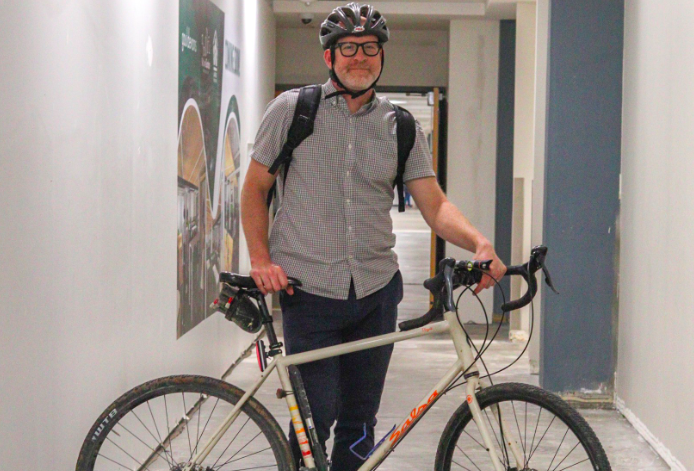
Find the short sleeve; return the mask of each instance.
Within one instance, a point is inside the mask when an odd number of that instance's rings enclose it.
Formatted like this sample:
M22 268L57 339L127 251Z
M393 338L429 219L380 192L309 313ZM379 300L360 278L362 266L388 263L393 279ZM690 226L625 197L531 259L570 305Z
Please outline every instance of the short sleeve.
M419 178L437 176L433 169L432 158L426 137L419 122L416 122L416 135L415 142L408 158L403 178L404 183L405 182Z
M252 159L270 168L281 151L283 145L286 140L289 128L298 96L295 90L291 90L283 93L270 102L266 109L257 133L250 155ZM292 93L295 97L292 101Z

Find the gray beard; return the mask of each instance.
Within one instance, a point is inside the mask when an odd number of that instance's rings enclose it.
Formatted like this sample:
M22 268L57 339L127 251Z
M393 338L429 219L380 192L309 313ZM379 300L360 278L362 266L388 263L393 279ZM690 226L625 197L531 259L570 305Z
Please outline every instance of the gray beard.
M349 89L353 91L361 91L367 89L376 79L376 75L370 72L367 76L356 77L350 73L346 73L344 77L339 77L343 84Z

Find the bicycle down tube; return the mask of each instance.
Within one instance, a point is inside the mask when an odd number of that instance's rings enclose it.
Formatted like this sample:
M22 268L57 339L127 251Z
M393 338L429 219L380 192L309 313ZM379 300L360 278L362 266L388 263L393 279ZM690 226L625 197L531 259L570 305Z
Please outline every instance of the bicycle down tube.
M497 471L503 471L496 449L485 423L481 418L481 412L475 396L475 392L479 383L479 374L465 332L458 323L455 312L445 312L444 321L411 330L382 335L334 346L286 356L278 356L273 359L259 378L240 400L208 441L186 466L185 471L189 471L205 459L232 424L243 406L262 385L273 370L277 367L278 373L294 428L298 436L305 465L308 469L315 467L312 452L307 440L301 437L306 433L305 425L299 413L291 382L287 370L290 365L296 365L390 344L419 337L450 332L459 358L445 373L443 377L411 411L408 415L373 452L358 471L370 471L380 464L395 447L443 394L461 372L466 371L467 385L466 399ZM518 463L521 464L514 440L507 440ZM502 427L508 431L502 420Z

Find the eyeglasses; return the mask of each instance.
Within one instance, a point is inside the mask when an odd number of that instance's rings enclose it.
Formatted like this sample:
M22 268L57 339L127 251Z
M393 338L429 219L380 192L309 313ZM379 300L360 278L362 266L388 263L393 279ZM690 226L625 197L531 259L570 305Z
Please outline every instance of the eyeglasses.
M336 43L336 47L340 49L341 54L345 57L352 57L356 55L360 47L361 47L365 55L371 57L378 55L382 48L382 44L378 42L367 42L363 43L345 42L340 43Z

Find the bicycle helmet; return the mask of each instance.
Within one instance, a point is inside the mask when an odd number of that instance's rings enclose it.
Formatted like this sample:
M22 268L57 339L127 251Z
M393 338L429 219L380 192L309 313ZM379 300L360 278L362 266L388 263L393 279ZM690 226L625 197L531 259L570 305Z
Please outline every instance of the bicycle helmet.
M326 99L339 94L349 94L353 99L363 95L373 88L380 78L384 64L384 52L381 52L381 72L374 82L366 89L356 92L348 89L340 80L334 70L335 54L335 45L340 38L347 36L358 36L375 35L381 44L389 40L390 33L385 19L373 6L365 4L361 5L355 1L344 6L336 8L322 23L319 33L319 39L324 50L330 49L332 66L330 70L330 78L345 90L329 94Z
M319 34L321 44L324 50L326 50L335 44L339 38L352 35L356 36L373 35L377 37L379 42L384 43L389 40L389 31L384 17L370 5L361 5L355 1L344 6L336 8L333 11L322 23ZM362 26L362 17L366 20Z

